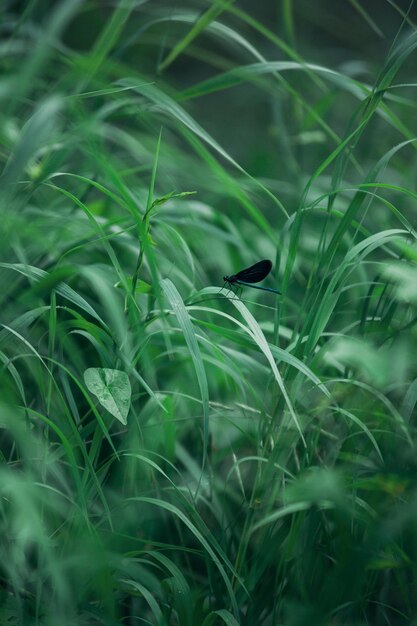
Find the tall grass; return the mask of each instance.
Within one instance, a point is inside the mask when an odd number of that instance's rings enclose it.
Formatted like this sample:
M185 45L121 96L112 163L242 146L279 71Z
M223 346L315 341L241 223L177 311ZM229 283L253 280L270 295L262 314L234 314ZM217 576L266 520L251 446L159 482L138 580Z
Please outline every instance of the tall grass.
M417 37L415 8L386 1L372 12L358 1L337 8L326 0L310 3L190 2L173 8L169 2L53 3L37 1L2 3L0 100L1 314L0 625L154 624L160 626L253 626L408 625L417 623L416 438L417 365L416 126L415 72ZM247 289L240 295L221 288L223 277L263 258L272 258L275 268L266 283L282 292L282 297Z

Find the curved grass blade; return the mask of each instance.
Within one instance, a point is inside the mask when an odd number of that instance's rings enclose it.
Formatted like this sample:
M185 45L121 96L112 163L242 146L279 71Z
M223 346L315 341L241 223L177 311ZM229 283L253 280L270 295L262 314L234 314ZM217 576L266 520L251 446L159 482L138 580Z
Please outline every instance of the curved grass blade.
M202 533L180 509L168 502L153 498L141 496L139 497L130 498L129 500L137 502L142 502L155 505L160 508L164 509L178 517L190 530L197 540L203 547L209 555L219 572L223 580L228 591L231 603L235 616L239 616L239 611L236 597L224 566L219 557L206 538ZM233 575L242 583L237 573L232 566Z
M228 626L240 626L240 622L238 622L234 616L228 611L224 609L220 609L212 612L206 617L204 621L202 626L212 626L216 622L218 622L218 617Z
M158 71L161 72L165 69L191 44L193 40L209 26L212 21L232 4L236 0L214 0L214 1L194 24L189 32L178 42L167 56L158 67Z
M186 307L178 291L173 283L168 278L161 280L161 286L176 316L184 335L196 373L202 399L203 413L203 446L202 477L206 464L209 433L209 396L207 379L198 343L195 332Z
M86 300L68 285L64 283L61 283L54 288L58 294L67 299L93 317L101 323L106 329L106 324ZM49 273L37 267L18 263L0 263L0 267L16 271L30 279L36 282L49 277Z
M257 345L265 356L270 366L275 379L282 393L292 419L299 433L305 447L306 443L299 420L296 414L282 378L280 374L268 343L257 321L249 311L242 301L228 294L224 295L229 299L238 310L247 323L247 327L242 325L242 327ZM210 287L214 294L216 289Z

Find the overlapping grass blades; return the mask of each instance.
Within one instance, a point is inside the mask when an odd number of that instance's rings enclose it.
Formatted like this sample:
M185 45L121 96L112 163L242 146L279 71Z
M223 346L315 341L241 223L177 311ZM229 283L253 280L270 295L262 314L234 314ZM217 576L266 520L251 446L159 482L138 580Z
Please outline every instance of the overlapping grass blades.
M417 44L415 7L381 1L376 10L357 2L335 4L316 0L313 25L309 3L247 3L197 0L193 6L122 0L111 5L62 1L53 5L36 0L27 3L7 2L0 6L2 41L0 47L0 250L0 493L0 623L15 626L145 623L161 626L382 624L408 626L416 621L416 360L416 114L414 69ZM266 258L273 260L272 280L283 296L221 289L223 275ZM123 410L102 401L108 389L85 384L85 372L118 372L111 382L122 387ZM117 407L120 387L111 391Z

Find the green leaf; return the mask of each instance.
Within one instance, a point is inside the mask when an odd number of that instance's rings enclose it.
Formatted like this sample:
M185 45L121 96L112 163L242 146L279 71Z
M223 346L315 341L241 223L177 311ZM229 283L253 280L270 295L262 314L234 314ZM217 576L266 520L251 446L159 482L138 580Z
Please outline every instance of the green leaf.
M55 279L49 277L49 273L39 267L18 263L0 263L0 268L9 269L17 272L25 276L31 281L37 283L44 280L43 287L48 285L51 290ZM105 323L87 301L66 283L62 282L55 287L56 292L64 298L68 300L99 321L105 326Z
M194 195L198 192L195 191L177 192L173 191L169 193L156 199L152 202L151 209L156 206L161 205L169 201L170 199L186 197L190 195Z
M415 265L410 265L403 262L396 262L394 263L390 263L386 268L385 273L392 281L396 283L396 291L395 295L398 300L408 303L413 303L417 302L417 290L416 285L417 273L417 269Z
M218 622L219 616L227 626L239 626L239 623L233 615L228 611L224 609L221 609L216 611L211 612L206 618L203 623L203 626L212 626L216 621Z
M19 141L9 158L4 169L2 184L3 185L17 182L25 169L31 161L37 154L39 150L52 141L56 132L57 121L63 104L62 98L54 96L41 103L30 118L23 127Z
M213 2L206 11L204 11L188 33L178 42L159 66L158 71L160 72L168 67L192 42L192 41L206 29L212 21L232 4L235 0L219 0Z
M201 394L203 411L203 438L204 442L203 455L203 468L204 470L208 445L209 427L209 400L208 383L202 357L198 343L197 337L192 323L189 314L179 293L172 281L167 278L161 281L161 286L177 318L179 324L183 332L195 370Z
M152 293L152 286L147 282L143 280L139 279L136 284L135 291L137 293ZM131 277L126 277L126 282L131 292L133 282ZM121 281L117 281L114 286L120 289L124 289L125 287Z
M125 426L127 423L127 417L130 408L131 392L131 387L129 379L126 373L119 370L107 368L88 368L84 373L84 381L89 391L97 397L101 405L115 417Z

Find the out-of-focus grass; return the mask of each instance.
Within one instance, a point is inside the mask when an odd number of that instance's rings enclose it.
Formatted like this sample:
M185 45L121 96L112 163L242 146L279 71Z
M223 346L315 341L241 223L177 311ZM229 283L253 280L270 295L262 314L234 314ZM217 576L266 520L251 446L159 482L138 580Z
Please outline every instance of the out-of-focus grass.
M384 1L371 11L356 1L337 8L326 0L310 3L193 2L173 9L169 3L6 2L1 5L0 80L0 279L1 283L0 472L0 625L108 624L313 626L417 623L416 442L415 411L417 396L416 112L414 74L417 44L415 10ZM241 298L221 288L221 278L265 257L275 262L270 284L284 293L278 297L245 288Z

